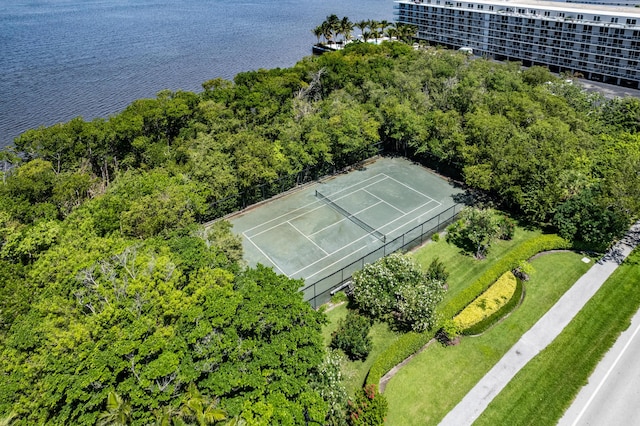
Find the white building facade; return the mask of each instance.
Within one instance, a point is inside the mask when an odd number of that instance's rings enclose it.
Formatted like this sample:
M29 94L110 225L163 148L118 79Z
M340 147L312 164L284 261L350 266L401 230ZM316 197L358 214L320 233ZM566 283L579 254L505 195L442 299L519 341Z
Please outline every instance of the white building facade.
M493 1L486 0L468 1L446 0L398 0L396 6L399 23L415 25L418 29L417 38L433 44L452 48L471 47L474 54L502 60L520 61L526 66L539 65L546 66L553 71L579 73L589 79L636 88L640 88L640 8L528 0L522 1L511 0Z

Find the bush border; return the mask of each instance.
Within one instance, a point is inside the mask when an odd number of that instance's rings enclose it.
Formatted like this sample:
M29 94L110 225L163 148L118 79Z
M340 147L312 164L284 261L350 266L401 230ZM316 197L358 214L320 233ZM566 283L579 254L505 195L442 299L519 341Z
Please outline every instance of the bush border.
M546 234L524 242L514 248L499 260L468 287L460 292L441 309L441 320L451 319L496 281L502 274L517 267L519 261L528 259L541 252L550 250L571 248L571 242L554 234ZM409 332L403 335L375 359L365 380L365 384L374 384L378 385L383 376L404 360L418 351L434 337L441 325L437 324L434 329L424 333Z
M504 318L516 308L520 303L524 295L524 286L522 280L516 277L516 288L510 300L491 315L472 325L466 329L461 331L460 335L471 336L476 336L482 334Z

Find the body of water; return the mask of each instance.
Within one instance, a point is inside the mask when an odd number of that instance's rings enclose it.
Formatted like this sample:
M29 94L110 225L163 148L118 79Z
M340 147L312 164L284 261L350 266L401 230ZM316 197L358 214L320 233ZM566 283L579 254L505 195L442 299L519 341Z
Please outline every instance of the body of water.
M289 67L311 52L311 46L317 39L310 31L330 15L347 16L354 22L365 19L393 21L393 0L39 0L0 0L0 147L11 143L15 137L27 129L69 120L77 115L89 120L118 112L135 99L153 97L162 89L200 91L202 82L217 77L231 79L239 72L264 68Z

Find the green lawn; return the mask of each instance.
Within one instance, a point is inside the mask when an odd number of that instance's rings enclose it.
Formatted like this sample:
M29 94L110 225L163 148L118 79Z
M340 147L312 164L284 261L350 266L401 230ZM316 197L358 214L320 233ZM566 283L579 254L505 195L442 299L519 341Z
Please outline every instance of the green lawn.
M636 250L628 262L619 267L598 292L552 344L525 366L489 406L476 423L480 425L508 424L513 425L549 425L556 424L584 384L599 361L613 344L620 333L629 326L630 320L640 306L640 250Z
M373 343L373 349L367 358L363 361L345 361L342 368L345 386L349 395L354 395L356 390L361 388L371 366L377 355L383 351L397 339L398 335L389 329L388 324L377 322L372 327L370 333ZM330 321L323 329L323 334L327 346L330 344L332 332L337 328L339 320L345 318L347 313L347 306L346 303L325 312Z
M385 394L389 404L388 425L424 425L437 424L502 356L562 295L591 265L581 262L582 255L564 252L545 255L531 262L536 271L525 286L526 295L523 303L505 320L480 337L464 337L458 346L446 347L436 344L419 354L388 383ZM450 288L454 291L462 289L465 283L477 276L490 265L485 259L480 266L478 261L464 259L452 267L449 262L456 258L456 252L452 253L449 246L437 253L451 271ZM513 242L502 242L490 252L489 261L505 252ZM429 255L419 252L414 255L423 263L431 261ZM448 246L443 241L434 245ZM473 267L473 273L464 269ZM525 237L535 233L526 233ZM462 280L459 275L467 277Z
M445 265L450 274L448 282L449 288L442 303L444 305L458 292L464 289L490 267L494 261L500 258L513 248L522 242L541 235L541 231L529 231L517 226L513 239L508 241L498 240L492 245L486 258L482 260L477 260L471 255L461 253L460 249L454 245L446 242L443 237L439 242L430 242L412 254L421 267L426 269L434 258L438 257Z

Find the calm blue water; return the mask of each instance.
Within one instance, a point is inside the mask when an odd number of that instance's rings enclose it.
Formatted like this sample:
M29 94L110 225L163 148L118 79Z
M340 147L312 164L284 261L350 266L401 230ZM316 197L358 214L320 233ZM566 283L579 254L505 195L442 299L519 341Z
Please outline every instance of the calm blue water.
M79 115L88 120L118 112L135 99L154 96L161 89L200 91L202 82L217 77L231 79L239 72L264 68L289 67L310 53L311 45L317 40L310 31L332 13L356 21L364 19L393 20L393 0L77 0L0 0L0 146L5 146L26 129L68 120Z

